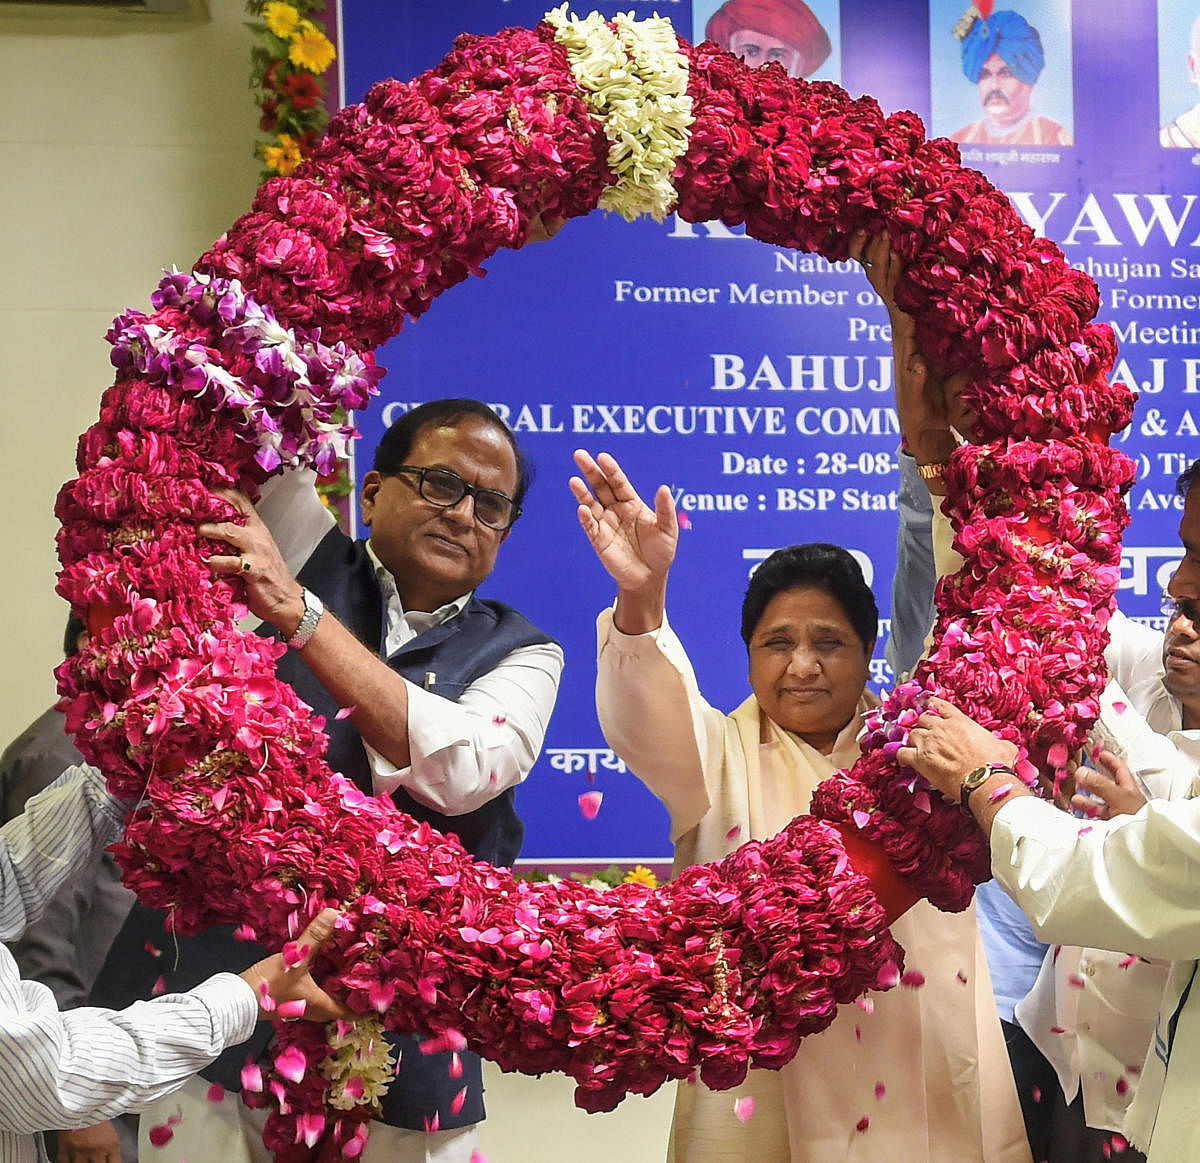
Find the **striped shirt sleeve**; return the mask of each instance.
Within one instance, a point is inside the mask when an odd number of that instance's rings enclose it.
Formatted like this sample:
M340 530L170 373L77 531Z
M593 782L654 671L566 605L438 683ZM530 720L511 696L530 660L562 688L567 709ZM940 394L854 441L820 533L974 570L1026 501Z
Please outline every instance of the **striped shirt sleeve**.
M86 1127L126 1111L138 1111L170 1093L227 1047L249 1038L259 1015L253 988L235 974L218 974L189 992L137 1003L120 1012L88 1008L59 1012L49 989L37 983L17 981L17 968L8 951L0 948L0 988L17 987L22 1004L0 1013L0 1131L29 1133L40 1129Z

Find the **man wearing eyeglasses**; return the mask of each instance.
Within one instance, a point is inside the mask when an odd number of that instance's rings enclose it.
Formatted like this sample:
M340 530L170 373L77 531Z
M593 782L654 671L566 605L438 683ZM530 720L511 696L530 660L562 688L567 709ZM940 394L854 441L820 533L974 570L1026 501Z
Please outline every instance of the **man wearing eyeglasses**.
M227 494L246 520L202 525L198 531L231 547L209 560L214 572L243 578L249 609L291 647L276 670L326 721L329 764L371 794L390 794L402 810L456 836L474 856L499 865L513 864L525 830L514 806L514 791L537 759L554 702L564 658L560 647L514 609L476 596L520 512L529 479L525 461L511 433L493 411L474 399L447 399L424 404L401 417L385 434L361 485L362 514L371 536L355 542L339 530L311 486L311 474L292 474L269 481L256 508L241 494ZM367 1155L398 1163L412 1159L468 1163L483 1115L481 1063L475 1055L423 1055L412 1038L398 1039L400 1073L383 1102L382 1122L373 1123ZM186 1093L196 1101L170 1146L171 1157L201 1159L212 1106L201 1087L194 1084ZM242 1059L216 1080L236 1090ZM242 1110L244 1120L261 1126L262 1113ZM211 959L212 931L197 938Z

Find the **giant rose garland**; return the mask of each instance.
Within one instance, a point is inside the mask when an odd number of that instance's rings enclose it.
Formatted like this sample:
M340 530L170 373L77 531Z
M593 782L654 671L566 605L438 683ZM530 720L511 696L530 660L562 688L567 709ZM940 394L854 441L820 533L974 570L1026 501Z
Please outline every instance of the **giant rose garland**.
M71 730L120 795L143 796L117 853L142 901L169 911L180 933L235 921L249 938L278 942L327 903L343 909L341 929L322 966L326 985L392 1028L426 1030L437 1049L471 1046L509 1069L572 1074L579 1104L596 1111L695 1071L713 1087L736 1085L750 1066L777 1067L861 991L895 984L902 960L871 882L854 867L865 838L920 892L944 908L962 908L987 870L986 852L969 817L924 789L893 758L927 691L938 691L1025 747L1026 769L1061 766L1095 717L1132 466L1106 442L1130 418L1131 398L1105 380L1116 351L1108 328L1094 324L1096 287L1020 221L1006 199L907 112L885 117L873 100L749 67L711 45L687 46L663 20L568 18L564 7L535 29L460 38L440 67L410 82L384 81L336 117L310 162L260 188L253 207L187 274L168 274L153 297L153 313L126 312L110 330L117 376L79 450L80 477L60 494L61 591L93 626L91 647L59 673ZM896 693L868 737L859 764L819 788L811 816L657 889L521 883L328 771L320 726L272 671L280 647L235 629L244 609L235 585L211 577L194 524L232 515L212 488L234 484L252 492L279 465L330 460L344 435L343 410L365 406L379 375L369 351L502 246L521 245L535 216L570 218L596 208L743 224L759 240L844 259L851 232L887 230L906 267L897 300L916 317L920 350L968 377L982 441L959 450L946 475L964 569L940 588L937 645L914 685ZM274 1106L267 1145L298 1160L322 1137L346 1158L361 1153L377 1077L362 1064L350 1030L282 1025L274 1078L246 1083Z

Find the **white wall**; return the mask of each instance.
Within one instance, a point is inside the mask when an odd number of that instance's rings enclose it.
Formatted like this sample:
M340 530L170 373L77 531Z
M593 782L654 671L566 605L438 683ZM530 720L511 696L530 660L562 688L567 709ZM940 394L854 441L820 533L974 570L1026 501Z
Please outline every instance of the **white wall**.
M104 331L124 306L144 307L164 265L185 268L250 204L259 168L252 154L256 115L247 87L249 41L239 0L211 0L210 20L78 14L69 9L0 8L0 74L5 80L5 114L0 130L0 396L6 418L4 536L8 551L0 588L0 748L56 697L51 667L57 662L67 606L55 596L54 497L72 471L76 437L95 419L100 395L111 379ZM552 1077L537 1081L488 1073L489 1117L481 1144L492 1163L549 1163L621 1159L623 1163L656 1163L664 1158L671 1090L647 1100L630 1098L611 1116L587 1116L571 1107L569 1080Z
M51 669L58 660L67 607L55 594L54 500L60 484L72 475L75 439L95 419L100 394L112 379L104 330L125 305L145 308L163 266L187 267L251 202L259 165L251 154L257 115L247 88L250 43L238 0L212 0L211 19L79 14L75 9L26 6L0 8L0 76L4 76L5 112L0 133L0 397L6 421L4 530L8 553L0 584L0 739L10 739L56 697Z

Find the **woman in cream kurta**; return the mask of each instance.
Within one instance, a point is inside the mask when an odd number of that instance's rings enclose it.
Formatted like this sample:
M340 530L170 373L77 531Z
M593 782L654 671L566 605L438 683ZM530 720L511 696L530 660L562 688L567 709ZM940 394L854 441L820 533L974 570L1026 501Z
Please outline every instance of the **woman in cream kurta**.
M754 1071L735 1091L713 1092L699 1084L679 1085L670 1153L676 1163L803 1161L807 1163L918 1163L1028 1163L1030 1156L972 910L948 916L921 902L892 927L907 954L906 971L923 973L924 985L868 995L862 1006L845 1007L828 1029L805 1040L794 1060L779 1071ZM617 608L600 615L597 706L608 743L669 808L677 868L722 857L749 839L769 838L806 809L816 783L857 758L861 715L873 700L865 691L826 750L812 746L762 713L754 695L728 716L705 703L685 653L665 618L665 587L677 533L670 493L660 488L653 512L644 505L611 457L575 454L586 481L572 479L584 530L619 587ZM735 1114L735 1099L754 1098L754 1115L743 1123Z

